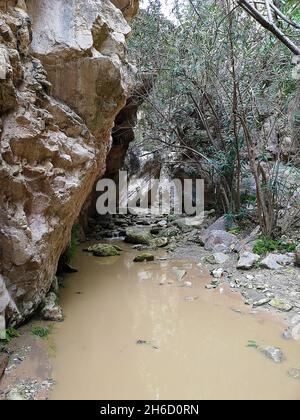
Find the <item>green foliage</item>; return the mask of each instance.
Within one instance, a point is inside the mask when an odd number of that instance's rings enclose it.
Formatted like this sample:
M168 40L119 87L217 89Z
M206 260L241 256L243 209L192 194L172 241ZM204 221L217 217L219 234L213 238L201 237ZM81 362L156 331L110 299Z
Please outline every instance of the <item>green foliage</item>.
M290 51L265 29L254 24L252 19L239 8L232 10L232 2L213 2L209 0L193 0L193 6L188 2L174 2L176 21L168 21L162 12L160 0L149 0L147 9L142 11L133 24L133 35L129 41L129 52L139 69L155 74L155 84L143 107L136 135L141 150L154 151L162 161L169 151L176 152L176 162L168 161L169 166L190 160L200 176L204 175L209 184L214 186L215 194L214 208L233 214L235 218L242 219L249 214L249 205L259 209L259 214L267 211L271 213L259 218L263 233L270 234L277 222L279 209L285 208L290 195L279 186L277 170L267 173L266 168L274 157L266 146L270 139L270 130L264 128L272 121L282 121L287 112L288 106L294 95L296 85L293 76L293 66ZM258 174L254 181L262 186L257 199L253 196L240 196L242 173ZM282 0L282 6L287 16L296 20L298 15L293 0ZM289 37L297 37L296 30L289 26ZM264 173L255 169L260 163ZM261 147L257 147L258 138Z
M19 337L20 337L21 334L14 328L8 328L2 332L0 336L0 340L6 341L8 343L13 339Z
M67 257L68 261L72 261L76 256L77 252L78 240L78 233L79 229L78 225L74 225L72 229L71 238L69 246L67 252Z
M257 200L257 199L256 195L249 194L247 193L243 193L241 196L241 200L242 204L248 205L249 204L255 204Z
M293 20L295 21L293 22L300 22L300 17L299 0L282 0L281 2L281 6L283 10L283 12Z
M296 91L297 83L293 78L287 78L282 81L281 87L283 96L287 98L290 98L292 94Z
M265 255L271 252L279 251L280 252L293 252L295 251L298 244L299 243L287 241L281 239L277 240L271 239L264 236L263 236L257 240L256 241L253 250L253 252L259 255Z
M226 219L226 227L228 230L233 229L234 229L233 225L234 225L236 219L236 215L231 212L229 212L225 215Z
M256 241L253 250L253 252L259 255L264 255L270 252L278 250L277 249L277 242L274 240L264 237L262 237Z
M48 337L51 332L53 327L52 326L48 327L44 327L36 326L31 328L31 334L35 336L43 339Z

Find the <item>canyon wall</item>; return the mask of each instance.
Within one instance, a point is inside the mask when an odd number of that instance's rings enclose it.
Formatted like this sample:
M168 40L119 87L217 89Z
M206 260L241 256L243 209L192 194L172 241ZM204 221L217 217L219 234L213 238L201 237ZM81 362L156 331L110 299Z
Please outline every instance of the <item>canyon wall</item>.
M34 312L50 289L60 256L68 244L72 227L96 180L105 173L107 156L111 147L111 132L116 117L124 106L132 91L135 69L127 62L125 40L131 29L127 23L137 11L138 1L80 0L30 0L6 1L0 0L0 331L8 321L10 325L17 324Z

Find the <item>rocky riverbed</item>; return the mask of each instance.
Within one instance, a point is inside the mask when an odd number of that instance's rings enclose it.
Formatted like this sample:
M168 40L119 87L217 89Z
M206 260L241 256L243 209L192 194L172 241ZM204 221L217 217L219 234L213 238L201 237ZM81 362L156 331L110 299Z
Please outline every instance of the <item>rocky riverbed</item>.
M10 330L10 335L8 342L0 344L0 400L44 400L48 399L53 385L51 359L55 353L55 349L52 341L48 334L52 328L51 324L41 320L37 319L30 322L16 331ZM43 332L45 336L42 338Z
M161 217L122 215L90 220L87 236L82 235L80 239L90 245L83 249L98 258L115 258L122 254L123 247L115 244L112 239L123 241L134 253L135 264L151 264L151 261L184 261L196 264L199 277L208 279L202 286L209 299L209 293L213 301L215 294L228 295L233 298L243 299L246 310L253 314L262 313L278 314L285 323L282 327L282 339L287 340L300 340L300 270L298 266L297 252L279 252L273 251L264 255L255 254L255 245L259 237L259 231L251 226L245 231L235 228L228 229L225 217L219 218L211 211L206 213L204 224L190 226L184 217L169 216ZM51 373L51 355L55 350L49 340L52 324L48 322L63 321L63 312L58 302L59 286L63 286L64 278L60 276L53 286L40 313L41 319L37 319L18 330L16 335L20 335L2 347L0 360L2 380L0 384L0 399L47 399L54 383ZM194 283L190 281L188 270L179 268L174 275L188 291ZM280 351L275 347L264 347L261 352L276 362L281 362ZM289 375L295 377L299 376L298 367L294 366ZM162 278L161 285L166 285ZM242 315L243 310L236 313ZM70 267L70 271L77 271Z
M196 262L200 268L210 271L212 282L206 286L208 291L216 289L220 284L225 283L229 285L232 292L242 295L246 305L253 306L254 310L272 311L284 313L288 325L286 337L290 337L292 329L296 337L300 339L300 285L299 246L292 252L271 251L258 255L255 251L255 247L261 236L259 228L249 225L245 230L234 227L228 228L226 217L216 218L214 211L208 211L203 223L190 226L188 218L172 216L161 217L125 215L110 216L101 220L91 220L87 240L98 241L110 238L124 238L126 242L131 242L136 249L147 251L160 247L167 251L170 259L183 259ZM290 238L282 238L286 244L299 244L300 237L294 236Z

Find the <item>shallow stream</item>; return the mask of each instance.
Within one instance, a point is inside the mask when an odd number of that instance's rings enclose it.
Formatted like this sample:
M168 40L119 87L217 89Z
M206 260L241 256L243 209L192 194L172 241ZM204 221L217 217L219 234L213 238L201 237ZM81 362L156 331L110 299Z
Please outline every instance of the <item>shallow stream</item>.
M124 251L120 257L97 258L80 250L74 263L79 270L77 274L70 275L61 294L61 301L67 320L55 328L54 336L56 351L54 359L54 378L57 382L52 398L57 399L265 399L300 399L300 381L290 377L286 372L291 368L300 368L300 343L296 341L285 341L281 336L284 326L280 318L262 312L254 313L243 303L238 294L228 293L226 286L210 291L204 288L212 279L194 263L170 260L145 263L133 263L133 258L138 254L130 246L120 243ZM283 351L287 360L278 365L268 359L256 349L247 347L248 340L253 340L259 345L279 346ZM187 271L183 281L178 281L179 270ZM158 257L166 256L161 253Z

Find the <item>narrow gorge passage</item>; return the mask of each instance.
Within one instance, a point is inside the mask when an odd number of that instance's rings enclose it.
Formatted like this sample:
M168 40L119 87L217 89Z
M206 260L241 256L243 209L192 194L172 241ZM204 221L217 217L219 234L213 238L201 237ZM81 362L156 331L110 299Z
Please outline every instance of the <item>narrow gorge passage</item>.
M132 263L137 252L124 243L113 242L123 249L122 256L99 258L83 252L81 247L74 263L79 270L77 274L69 275L61 292L61 302L66 318L64 323L56 325L53 334L56 350L53 360L55 385L51 399L157 399L300 399L300 382L288 376L287 371L299 362L299 342L287 341L280 337L283 329L282 318L262 313L253 314L250 307L245 306L238 294L227 294L225 284L212 292L205 289L209 277L195 264L187 261L159 260L167 255L164 251L156 252L156 261L148 263ZM260 345L272 345L280 347L288 359L278 366L255 349L246 347L249 340L254 340ZM180 283L175 275L179 270L188 272ZM183 287L188 283L192 283L192 287ZM222 288L226 291L221 295Z

